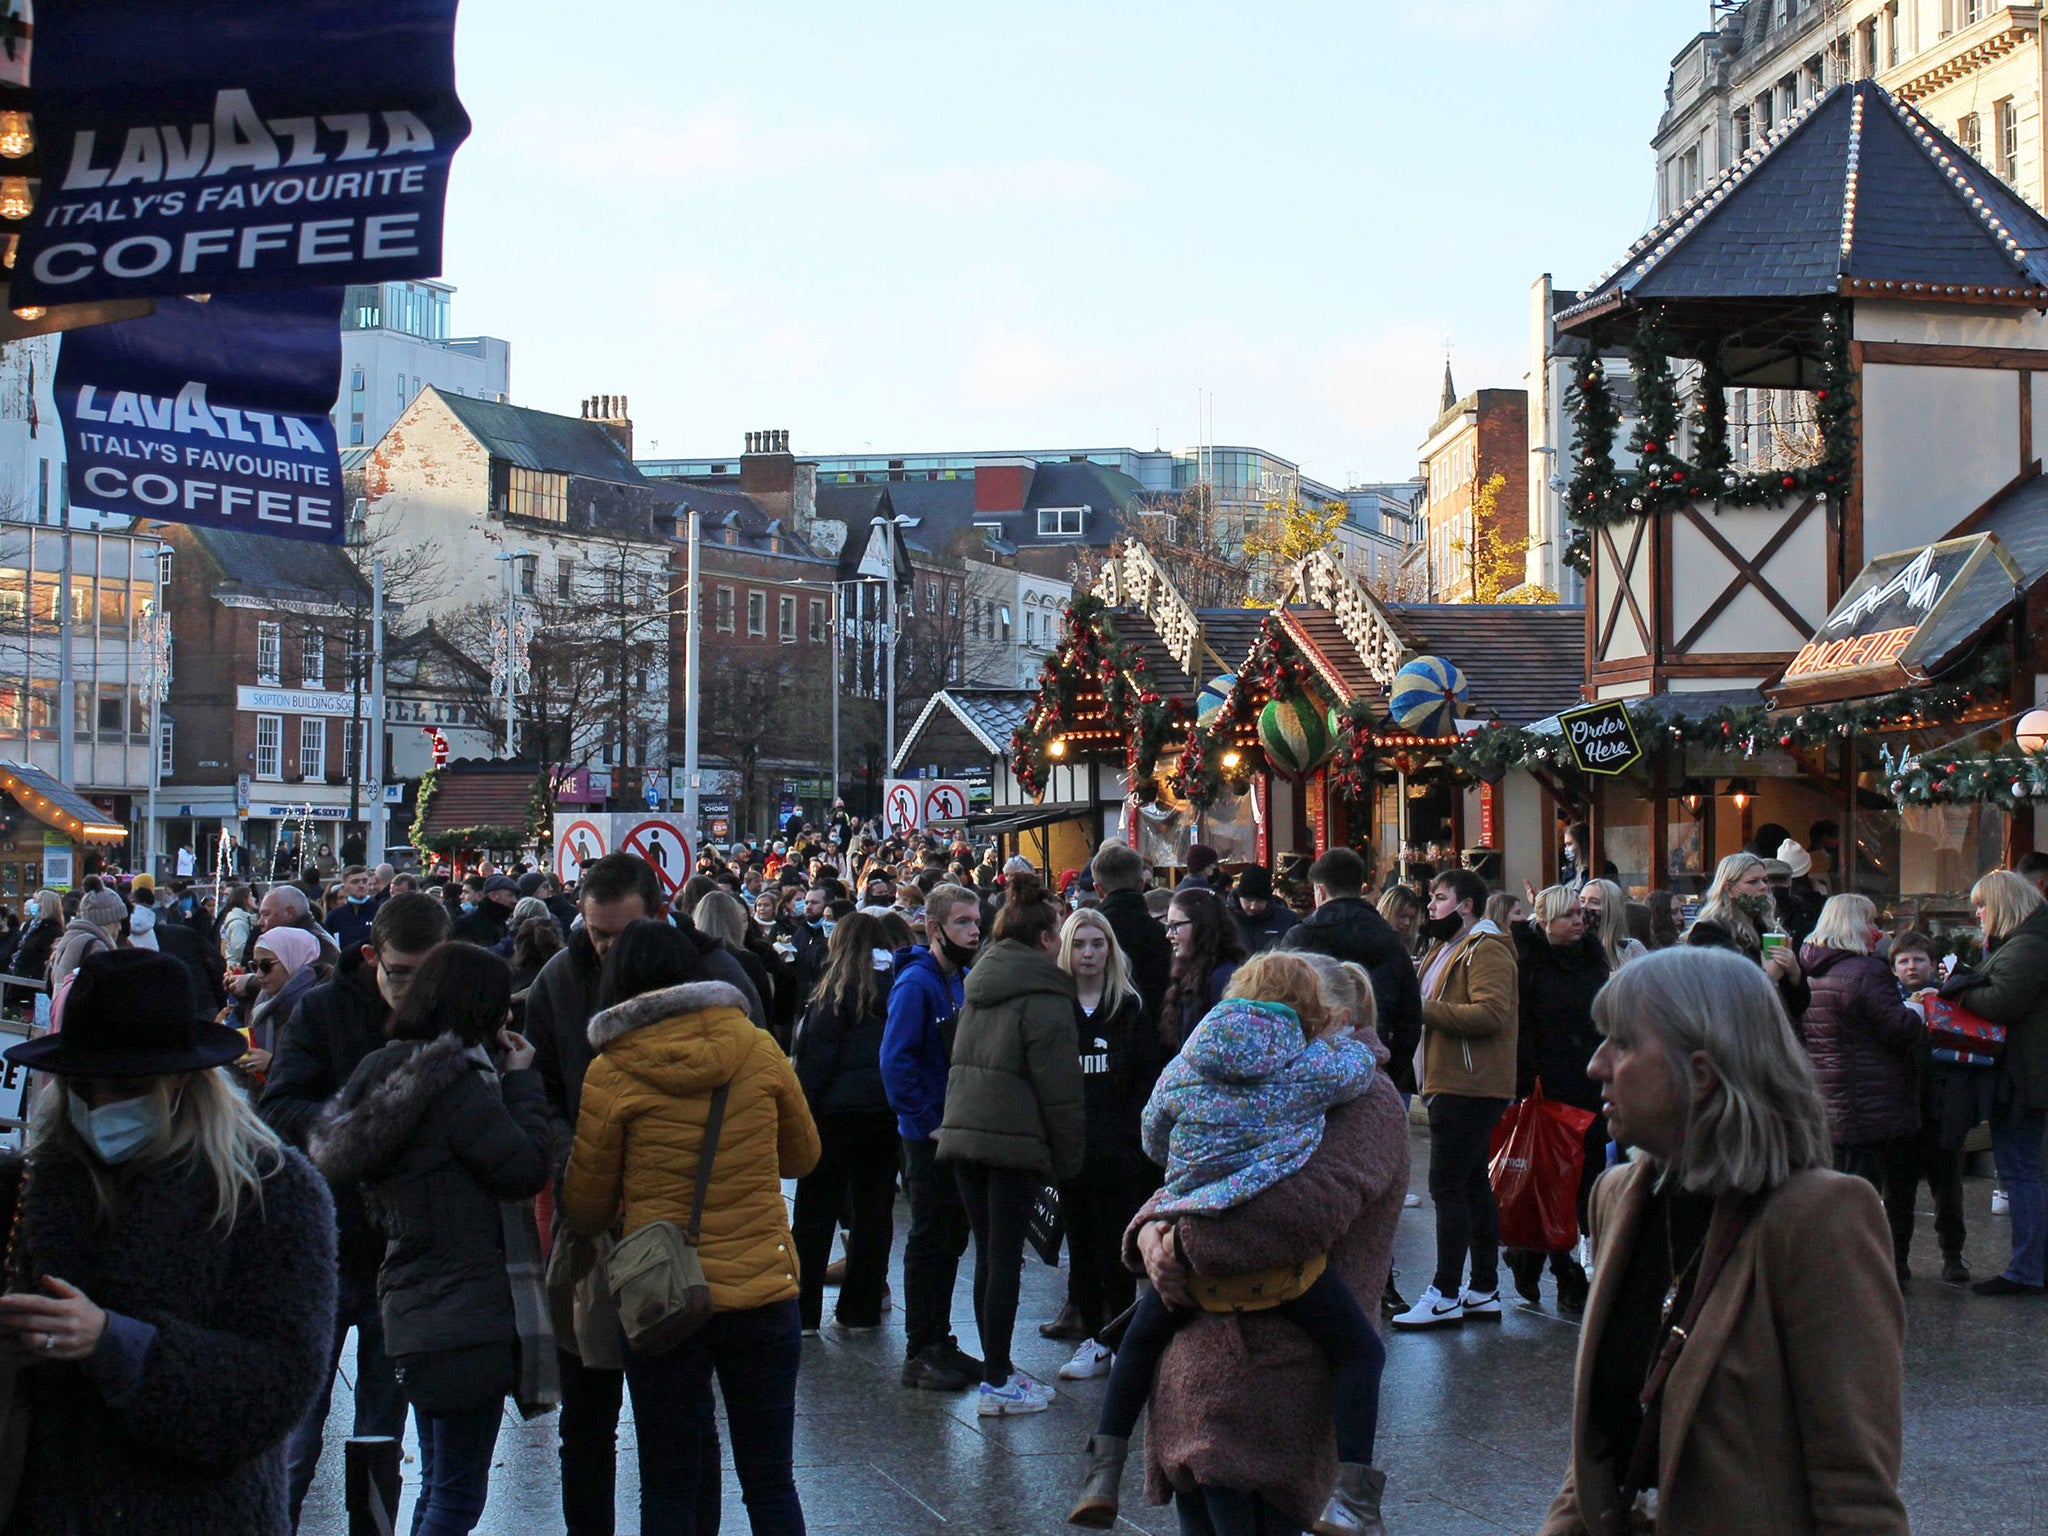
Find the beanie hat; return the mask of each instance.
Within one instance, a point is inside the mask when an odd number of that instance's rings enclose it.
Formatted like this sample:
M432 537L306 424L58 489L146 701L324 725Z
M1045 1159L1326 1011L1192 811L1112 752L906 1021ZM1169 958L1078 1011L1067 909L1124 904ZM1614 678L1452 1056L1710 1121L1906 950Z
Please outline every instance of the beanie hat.
M85 894L79 905L78 915L85 920L111 931L118 929L128 915L128 909L117 894L109 890L104 889Z
M1239 872L1236 879L1236 893L1240 899L1270 899L1272 895L1272 882L1270 872L1264 866L1252 865Z
M1776 858L1787 866L1790 877L1797 878L1807 875L1812 867L1812 859L1807 850L1795 840L1789 838L1780 844L1776 852Z

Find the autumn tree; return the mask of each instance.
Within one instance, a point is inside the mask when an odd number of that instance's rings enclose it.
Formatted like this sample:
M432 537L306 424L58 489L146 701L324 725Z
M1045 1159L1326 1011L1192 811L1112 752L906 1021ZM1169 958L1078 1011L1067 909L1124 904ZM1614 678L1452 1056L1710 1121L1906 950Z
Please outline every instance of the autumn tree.
M1276 598L1278 585L1302 560L1335 546L1338 541L1338 532L1350 513L1344 502L1313 504L1292 497L1265 503L1266 522L1247 531L1242 547L1250 565L1253 582L1242 600L1246 606L1266 607Z
M1527 536L1512 537L1501 527L1503 515L1498 501L1507 481L1497 472L1479 487L1470 510L1471 536L1451 541L1453 555L1467 559L1471 578L1472 602L1482 604L1541 604L1558 602L1556 591L1526 581Z

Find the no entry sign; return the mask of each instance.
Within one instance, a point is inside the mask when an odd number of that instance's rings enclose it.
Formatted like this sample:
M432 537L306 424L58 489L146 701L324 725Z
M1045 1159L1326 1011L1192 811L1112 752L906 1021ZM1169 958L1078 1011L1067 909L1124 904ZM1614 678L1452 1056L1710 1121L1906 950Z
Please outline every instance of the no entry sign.
M967 785L962 781L942 780L929 783L924 791L922 824L928 827L939 822L959 821L967 815L968 805Z
M668 895L673 896L690 877L693 869L693 851L679 820L648 818L636 823L619 841L619 851L640 857L653 866Z

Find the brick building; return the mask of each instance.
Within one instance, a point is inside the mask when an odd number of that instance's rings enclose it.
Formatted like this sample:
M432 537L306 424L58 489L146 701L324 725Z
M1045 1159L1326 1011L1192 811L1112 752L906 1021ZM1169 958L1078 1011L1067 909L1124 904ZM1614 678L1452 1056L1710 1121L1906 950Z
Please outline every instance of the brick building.
M1422 535L1415 552L1428 602L1469 602L1475 599L1475 579L1489 548L1520 547L1528 532L1528 395L1524 390L1482 389L1459 398L1447 363L1440 411L1420 449L1418 475L1423 483ZM1475 522L1475 504L1495 475L1503 481L1495 496L1495 513L1483 531ZM1514 560L1517 575L1506 580L1509 587L1520 585L1521 558Z

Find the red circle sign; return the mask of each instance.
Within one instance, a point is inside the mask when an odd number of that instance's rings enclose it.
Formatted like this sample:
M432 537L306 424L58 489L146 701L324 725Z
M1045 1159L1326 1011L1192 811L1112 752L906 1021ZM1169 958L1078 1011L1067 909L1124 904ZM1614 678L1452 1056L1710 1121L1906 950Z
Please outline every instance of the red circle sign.
M924 802L924 820L927 825L942 820L959 820L967 814L966 796L957 784L942 781L927 792Z
M620 842L620 851L640 857L654 868L667 893L672 896L692 875L694 857L688 841L676 827L666 821L650 820L636 825Z
M555 863L556 876L566 885L578 882L583 865L605 855L606 851L603 831L589 820L577 820L566 827L558 845Z
M885 818L887 829L892 833L900 833L915 829L918 824L918 799L915 791L910 785L898 783L890 788L886 797Z

